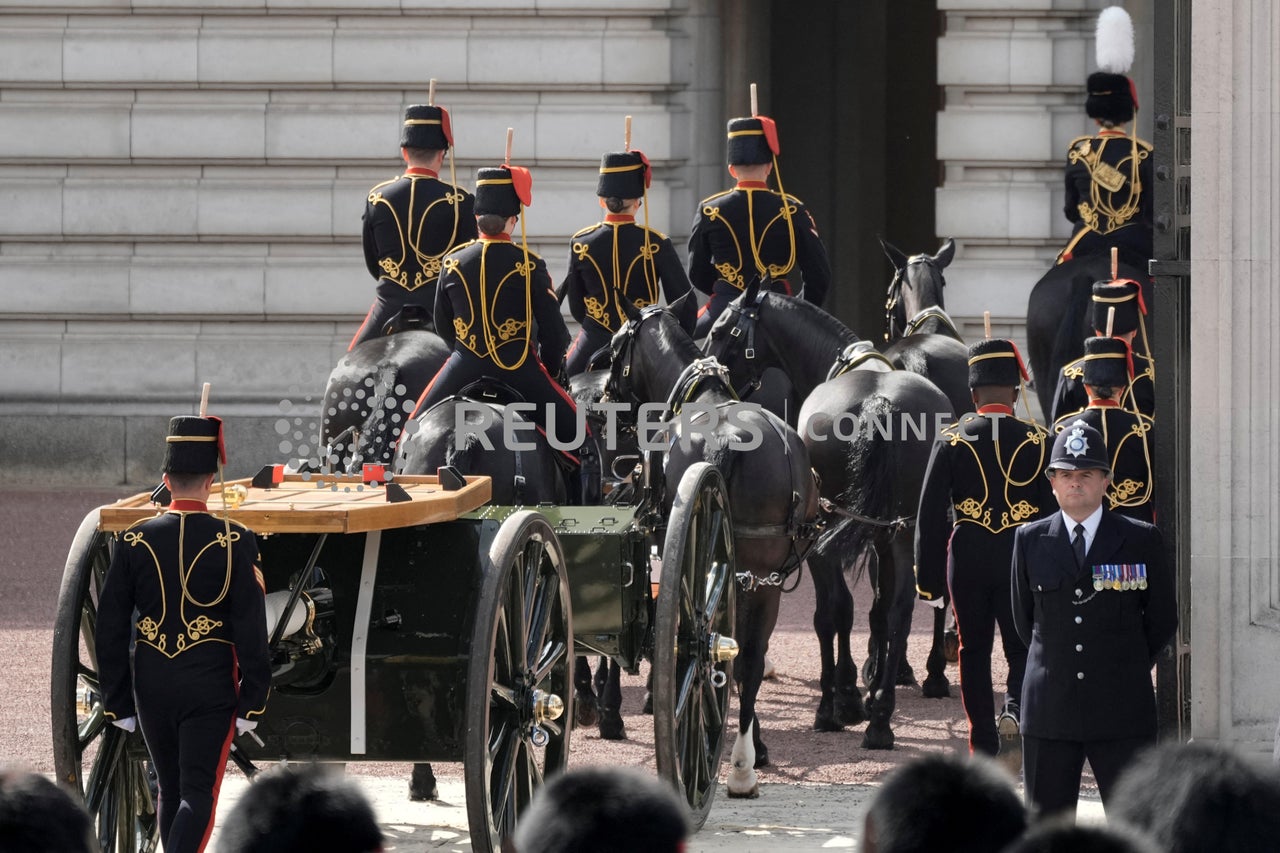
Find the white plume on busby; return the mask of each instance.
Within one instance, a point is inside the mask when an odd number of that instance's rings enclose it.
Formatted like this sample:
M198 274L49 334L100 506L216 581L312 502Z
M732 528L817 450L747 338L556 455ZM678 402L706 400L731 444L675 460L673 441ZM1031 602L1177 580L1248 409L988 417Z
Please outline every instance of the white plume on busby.
M1099 70L1115 74L1128 74L1133 64L1135 51L1133 22L1129 14L1121 6L1111 6L1102 11L1097 19L1095 49L1097 63Z

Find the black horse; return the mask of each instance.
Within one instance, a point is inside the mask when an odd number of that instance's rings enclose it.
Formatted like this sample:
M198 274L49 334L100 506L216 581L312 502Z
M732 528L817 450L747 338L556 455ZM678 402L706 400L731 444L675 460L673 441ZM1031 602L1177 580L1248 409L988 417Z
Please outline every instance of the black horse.
M323 455L311 468L326 467L347 472L358 472L363 462L391 464L397 440L419 396L449 356L449 347L435 332L421 326L365 341L346 353L332 371L326 384L321 424L320 451Z
M894 369L886 360L871 353L855 357L856 366L826 382L832 363L859 343L855 335L834 318L808 303L771 293L758 293L750 286L711 329L711 350L728 364L735 383L760 367L745 368L744 341L754 340L755 361L783 368L804 396L799 428L820 482L831 525L807 558L816 591L815 623L822 659L821 698L813 727L828 732L871 718L862 746L873 749L892 749L894 740L890 719L895 706L895 682L910 628L915 596L912 526L937 425L954 417L949 401L934 384L914 373ZM869 687L869 709L863 706L849 644L854 606L842 572L869 564L877 597L869 616L871 631L883 637ZM927 664L926 695L946 695L948 688L940 636L936 636Z
M784 584L816 534L818 492L803 441L785 422L759 407L738 403L721 368L713 359L706 359L670 313L658 307L635 313L615 338L609 397L630 404L667 403L670 447L665 460L665 482L675 485L690 466L703 460L716 466L724 476L732 510L738 578L735 636L741 648L732 668L739 687L739 723L727 784L730 797L758 797L755 769L768 764L768 751L762 739L755 707L764 672L764 659L777 618ZM672 487L666 497L669 505L676 491Z
M1127 278L1140 283L1144 303L1149 309L1153 305L1150 277L1135 267L1121 260L1113 277L1110 256L1096 254L1073 258L1050 268L1034 286L1028 300L1026 323L1028 359L1045 422L1051 423L1054 395L1062 367L1083 354L1083 341L1094 331L1087 328L1093 282ZM1148 342L1140 338L1134 342L1136 351L1144 352Z
M954 257L954 241L948 238L935 255L917 254L909 257L882 239L881 246L895 268L895 273L888 290L884 353L897 368L920 374L931 380L949 398L956 415L973 410L971 394L968 385L968 351L954 322L945 310L944 296L945 278L942 271Z

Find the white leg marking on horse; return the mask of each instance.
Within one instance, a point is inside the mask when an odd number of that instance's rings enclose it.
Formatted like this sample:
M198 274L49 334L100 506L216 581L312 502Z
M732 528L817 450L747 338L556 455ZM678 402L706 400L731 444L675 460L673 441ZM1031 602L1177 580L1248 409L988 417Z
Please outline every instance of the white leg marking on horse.
M758 796L758 781L754 766L755 761L754 738L754 722L752 722L746 731L738 734L731 752L731 764L727 779L727 785L730 796L750 798Z
M764 656L763 677L765 680L774 679L777 675L777 670L775 665L771 659L766 655Z

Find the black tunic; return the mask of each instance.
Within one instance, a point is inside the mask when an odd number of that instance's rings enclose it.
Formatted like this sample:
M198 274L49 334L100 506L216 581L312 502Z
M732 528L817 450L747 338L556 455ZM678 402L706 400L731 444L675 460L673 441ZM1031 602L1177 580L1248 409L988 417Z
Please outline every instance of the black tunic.
M1060 432L1078 419L1099 430L1105 442L1112 469L1112 481L1105 492L1104 499L1107 508L1132 518L1150 523L1154 523L1153 480L1153 420L1145 415L1129 411L1104 401L1094 401L1089 407L1063 416L1055 424L1055 432Z
M1108 252L1112 246L1118 247L1123 259L1132 266L1143 268L1152 255L1153 191L1150 144L1115 129L1103 129L1095 136L1083 136L1071 141L1065 171L1065 191L1064 214L1073 225L1073 237L1060 256L1060 260Z

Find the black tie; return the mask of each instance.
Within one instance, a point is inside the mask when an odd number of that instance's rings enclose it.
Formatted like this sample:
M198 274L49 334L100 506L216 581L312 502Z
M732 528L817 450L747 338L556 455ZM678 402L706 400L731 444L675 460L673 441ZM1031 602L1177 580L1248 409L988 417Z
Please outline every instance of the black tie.
M1072 542L1072 546L1078 567L1083 568L1085 564L1085 529L1083 525L1078 523L1074 529L1074 538Z

